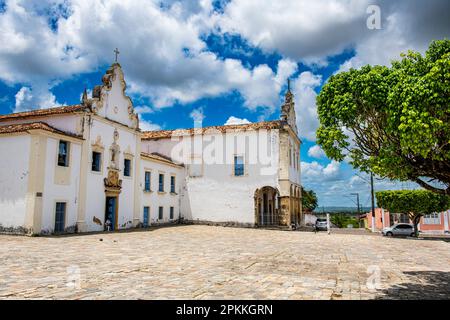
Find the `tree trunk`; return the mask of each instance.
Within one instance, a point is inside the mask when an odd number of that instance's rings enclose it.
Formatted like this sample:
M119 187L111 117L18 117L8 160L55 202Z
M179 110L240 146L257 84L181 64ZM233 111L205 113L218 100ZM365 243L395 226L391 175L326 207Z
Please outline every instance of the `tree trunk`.
M419 235L418 225L420 221L421 215L417 215L413 217L415 218L413 220L414 228L414 233L415 237L418 237Z

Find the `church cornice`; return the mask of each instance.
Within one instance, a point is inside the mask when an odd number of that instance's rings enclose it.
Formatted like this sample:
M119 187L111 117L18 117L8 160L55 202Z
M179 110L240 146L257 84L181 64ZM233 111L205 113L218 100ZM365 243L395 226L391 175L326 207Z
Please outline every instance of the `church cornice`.
M200 128L179 129L171 130L148 131L142 132L142 140L155 140L159 139L170 138L173 136L189 136L199 134L211 134L215 133L240 132L259 130L281 129L283 125L282 121L278 120L272 121L260 122L245 124L233 125L211 126Z

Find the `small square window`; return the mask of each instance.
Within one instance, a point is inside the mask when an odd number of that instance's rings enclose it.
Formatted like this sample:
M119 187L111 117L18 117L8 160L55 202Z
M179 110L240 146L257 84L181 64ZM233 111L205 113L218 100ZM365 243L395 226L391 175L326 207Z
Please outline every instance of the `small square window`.
M59 141L58 156L58 166L68 167L69 163L69 142L61 140Z
M129 159L124 159L124 176L129 177L131 176L131 160Z
M94 152L96 151L92 152L92 171L99 172L101 171L101 153L99 152Z

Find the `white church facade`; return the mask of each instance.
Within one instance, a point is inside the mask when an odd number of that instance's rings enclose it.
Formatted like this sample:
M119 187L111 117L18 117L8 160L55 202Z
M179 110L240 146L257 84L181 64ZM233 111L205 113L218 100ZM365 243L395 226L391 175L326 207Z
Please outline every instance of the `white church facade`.
M131 100L125 93L126 86L122 69L118 63L114 63L103 77L101 85L95 87L90 98L85 92L79 105L0 115L0 232L32 235L117 230L180 222L209 223L252 227L274 225L284 226L299 225L303 223L300 186L300 141L297 131L292 93L288 90L281 112L280 120L248 124L187 129L142 132Z

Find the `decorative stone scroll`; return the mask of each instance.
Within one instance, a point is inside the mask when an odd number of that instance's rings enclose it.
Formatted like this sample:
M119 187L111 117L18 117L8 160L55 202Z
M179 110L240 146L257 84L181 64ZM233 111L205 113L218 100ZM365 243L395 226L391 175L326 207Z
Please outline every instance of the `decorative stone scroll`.
M119 177L119 170L109 169L107 178L104 178L104 180L105 192L120 193L121 191L122 181Z

